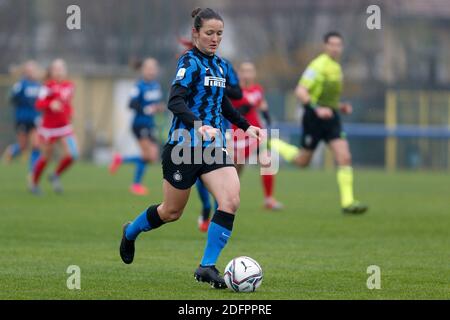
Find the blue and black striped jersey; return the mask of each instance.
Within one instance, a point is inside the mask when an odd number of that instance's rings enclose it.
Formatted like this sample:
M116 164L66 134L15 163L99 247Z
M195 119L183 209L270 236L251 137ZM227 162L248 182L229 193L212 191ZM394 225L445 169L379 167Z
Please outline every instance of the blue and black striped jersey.
M142 79L135 84L132 90L130 97L130 108L134 109L135 113L135 116L133 120L133 126L138 126L151 127L155 126L153 114L149 114L148 111L153 105L161 103L163 96L160 84L156 81L146 81Z
M227 62L216 55L209 56L202 53L196 48L193 48L180 57L175 78L171 85L179 85L187 89L186 105L195 116L202 121L202 125L208 125L221 130L224 138L224 132L222 112L221 108L230 68L230 66ZM169 144L176 144L183 139L177 135L173 135L174 131L180 129L187 129L186 125L175 115L173 119L169 134ZM194 129L190 127L190 135L193 142L194 139Z
M240 87L239 80L238 76L232 65L228 60L224 59L227 63L229 67L229 71L227 75L227 87L225 93L229 98L234 99L241 99L242 97L242 91ZM223 125L225 130L227 130L231 128L231 124L227 119L223 119Z
M225 59L221 59L227 63L228 67L227 81L227 85L232 87L240 85L239 84L239 79L236 72L233 67L231 63L227 60Z

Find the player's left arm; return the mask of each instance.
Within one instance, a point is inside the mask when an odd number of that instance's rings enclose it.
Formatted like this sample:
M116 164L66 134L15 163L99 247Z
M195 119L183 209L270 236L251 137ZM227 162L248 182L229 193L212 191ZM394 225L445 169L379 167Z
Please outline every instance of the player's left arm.
M44 112L50 109L51 111L51 104L54 99L50 89L47 85L43 85L40 89L38 97L35 103L35 109L41 112ZM54 104L53 109L55 109L55 105Z
M134 85L129 94L129 105L128 103L129 108L135 111L137 111L140 109L141 105L140 103L141 91L138 85L136 85L138 84Z
M19 103L20 97L23 87L22 83L20 81L16 83L15 83L10 93L10 99L11 103L15 106Z
M227 97L228 97L235 100L241 99L243 96L242 90L238 83L237 85L226 85L225 93Z
M251 126L248 122L232 105L228 98L225 95L222 100L222 115L229 121L234 124L239 128L245 131L248 136L258 139L256 140L261 140L264 136L263 132L260 128L255 126Z
M65 104L70 104L73 98L75 91L75 87L73 83L68 83L63 91L60 93L59 98L60 101Z
M250 125L247 120L243 117L239 111L234 108L233 107L230 101L227 97L228 96L223 96L221 108L222 108L222 114L224 117L226 119L237 126L245 131L250 127Z
M70 83L68 92L66 96L64 98L64 103L65 105L68 109L68 111L67 111L70 118L72 118L74 110L73 111L73 106L72 102L74 97L76 88L75 87L74 83Z
M243 93L239 83L239 79L236 72L231 64L232 63L227 62L227 67L228 71L226 77L226 85L225 94L230 98L234 100L238 100L243 98Z

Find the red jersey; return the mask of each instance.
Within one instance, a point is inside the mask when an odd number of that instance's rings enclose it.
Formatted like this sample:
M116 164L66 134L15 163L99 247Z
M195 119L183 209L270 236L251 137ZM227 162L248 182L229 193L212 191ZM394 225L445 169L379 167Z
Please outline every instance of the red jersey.
M264 99L264 92L262 87L258 84L255 84L246 88L242 88L243 97L238 100L232 100L232 105L237 109L245 105L249 105L250 109L244 116L247 121L248 121L250 125L262 128L262 125L259 116L259 109ZM237 129L236 128L233 124L233 129Z
M42 128L57 128L64 127L70 124L72 113L71 101L74 93L74 84L70 81L66 80L59 82L52 80L48 80L42 88L36 103L36 109L42 112ZM60 111L55 111L50 108L50 103L55 100L59 100L62 104L62 107Z

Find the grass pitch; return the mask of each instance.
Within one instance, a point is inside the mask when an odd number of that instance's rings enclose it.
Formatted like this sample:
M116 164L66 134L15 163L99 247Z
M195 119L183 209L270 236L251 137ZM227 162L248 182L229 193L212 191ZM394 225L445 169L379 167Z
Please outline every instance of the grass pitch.
M241 203L232 236L217 264L221 272L229 260L236 256L247 255L257 260L263 268L264 280L258 291L250 294L237 294L227 290L213 290L207 284L194 282L193 273L202 256L206 235L198 231L196 223L201 206L194 188L183 217L179 221L140 236L137 242L135 261L132 265L122 264L118 252L122 223L132 219L150 204L161 202L161 170L159 164L150 168L145 182L151 189L150 197L136 197L127 192L133 168L124 166L116 176L110 176L106 168L79 163L63 177L66 192L60 196L52 193L47 181L42 182L43 197L35 197L26 192L25 165L16 163L8 166L0 165L0 299L450 299L450 222L449 173L386 173L382 171L355 170L355 186L357 197L371 206L369 212L362 216L345 216L340 212L335 174L331 171L283 169L276 178L276 196L287 206L283 212L269 212L262 209L262 194L258 170L246 170L242 179ZM81 290L69 290L66 285L68 265L78 265L81 269ZM370 264L381 267L381 290L369 290L366 285Z

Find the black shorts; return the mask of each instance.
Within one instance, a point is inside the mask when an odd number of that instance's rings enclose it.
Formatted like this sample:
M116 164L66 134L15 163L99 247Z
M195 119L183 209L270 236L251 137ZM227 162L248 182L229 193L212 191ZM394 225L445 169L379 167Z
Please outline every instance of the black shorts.
M135 137L139 140L143 139L147 139L151 141L156 143L158 141L157 140L154 133L154 129L153 127L143 126L132 126L132 130Z
M301 147L308 150L314 150L322 139L327 143L335 139L345 138L345 134L342 129L341 119L337 111L333 110L333 117L329 119L320 119L315 113L314 109L306 107L302 122L303 130L301 138Z
M36 128L36 126L34 122L16 122L15 127L17 133L22 132L27 134L31 132L32 130Z
M209 172L225 167L234 166L233 162L225 148L198 148L188 147L182 148L176 145L166 144L163 149L162 156L162 162L163 178L169 182L174 187L178 189L188 189L194 184L200 176ZM180 163L181 157L185 156L187 150L186 161L184 163ZM206 160L201 155L206 153L212 157ZM174 152L174 158L172 158L172 149ZM197 151L197 155L193 154Z

